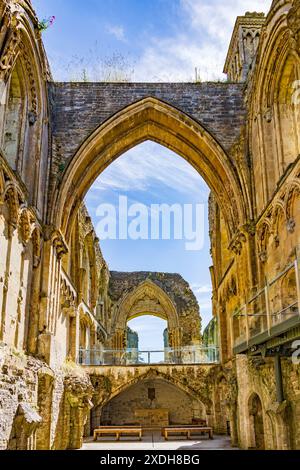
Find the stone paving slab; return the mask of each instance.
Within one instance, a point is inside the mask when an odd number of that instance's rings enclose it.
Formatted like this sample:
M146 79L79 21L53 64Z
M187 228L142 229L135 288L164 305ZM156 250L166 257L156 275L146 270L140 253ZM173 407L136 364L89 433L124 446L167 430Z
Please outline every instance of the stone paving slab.
M94 442L92 437L86 439L81 450L128 450L164 450L162 451L172 450L239 450L236 448L232 449L229 436L214 436L213 441L203 436L203 439L186 440L186 438L177 437L173 440L165 441L160 434L156 432L154 433L149 432L144 434L142 442L135 441L125 437L119 442L108 440L105 438Z

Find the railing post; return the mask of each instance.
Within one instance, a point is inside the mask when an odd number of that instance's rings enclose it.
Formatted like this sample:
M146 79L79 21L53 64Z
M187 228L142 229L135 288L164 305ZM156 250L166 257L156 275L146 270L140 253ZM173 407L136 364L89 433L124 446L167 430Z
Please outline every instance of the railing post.
M298 313L300 317L300 250L299 245L297 248L296 246L296 250L295 269L296 285L297 293L298 309Z
M265 288L265 301L266 305L267 321L267 325L268 333L270 336L271 324L270 312L269 295L269 285L267 280Z

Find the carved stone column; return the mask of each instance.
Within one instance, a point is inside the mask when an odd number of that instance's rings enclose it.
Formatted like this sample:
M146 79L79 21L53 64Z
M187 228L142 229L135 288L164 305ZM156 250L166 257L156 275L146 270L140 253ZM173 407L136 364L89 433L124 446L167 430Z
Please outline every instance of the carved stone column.
M39 229L35 229L32 235L33 245L33 263L32 282L31 286L30 307L30 313L28 329L27 348L29 354L35 355L37 352L38 326L39 326L39 310L41 273L41 238Z
M51 227L47 227L45 238L43 254L43 265L41 293L41 305L39 327L40 332L38 350L39 354L46 362L50 364L53 339L56 331L56 324L60 306L60 283L61 259L63 255L67 253L67 246L60 232Z
M169 330L169 344L170 348L175 349L180 349L182 345L182 333L181 328L177 327L178 328L173 328Z
M7 205L9 212L9 216L8 223L6 226L6 234L7 242L5 258L5 264L6 268L5 270L4 277L2 280L3 286L2 305L0 305L1 312L0 335L0 341L5 338L6 328L6 315L8 296L9 287L10 281L11 263L13 244L13 237L14 233L17 228L19 211L19 201L17 191L15 187L12 185L7 188L4 198L4 201ZM5 256L2 253L1 256Z

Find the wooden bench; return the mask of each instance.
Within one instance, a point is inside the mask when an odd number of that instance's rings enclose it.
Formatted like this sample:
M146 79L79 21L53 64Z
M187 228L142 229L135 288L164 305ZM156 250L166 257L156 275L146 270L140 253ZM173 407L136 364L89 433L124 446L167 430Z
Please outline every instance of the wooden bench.
M170 426L163 429L163 435L166 441L167 439L168 441L169 435L178 435L178 434L182 435L186 435L187 439L191 439L191 436L197 434L195 435L204 434L208 434L209 438L209 439L213 439L213 430L211 427L189 426L184 425L180 426Z
M97 441L98 436L110 436L114 435L116 436L116 440L119 441L121 436L123 435L132 436L137 436L141 442L142 438L142 428L137 426L132 427L130 426L102 426L104 427L99 427L94 429L94 431L93 435L94 441Z
M177 425L169 425L166 427L161 428L161 435L163 438L165 434L165 430L166 428L168 429L187 428L192 429L196 428L197 429L202 428L206 428L207 426L207 424L203 425L187 424L183 425L179 424Z

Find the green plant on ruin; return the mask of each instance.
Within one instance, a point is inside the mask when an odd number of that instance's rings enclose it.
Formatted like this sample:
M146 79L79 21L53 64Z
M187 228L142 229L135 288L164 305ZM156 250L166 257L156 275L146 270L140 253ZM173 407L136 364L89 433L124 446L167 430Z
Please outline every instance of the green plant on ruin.
M134 73L134 66L132 61L127 54L127 56L118 51L114 51L111 55L106 55L101 49L97 41L92 49L89 50L85 57L74 55L67 65L62 65L68 76L68 80L72 82L81 82L85 83L90 81L95 82L120 83L127 83L132 82Z
M62 164L59 164L58 169L60 173L63 173L65 168L65 164L64 163L60 163Z

